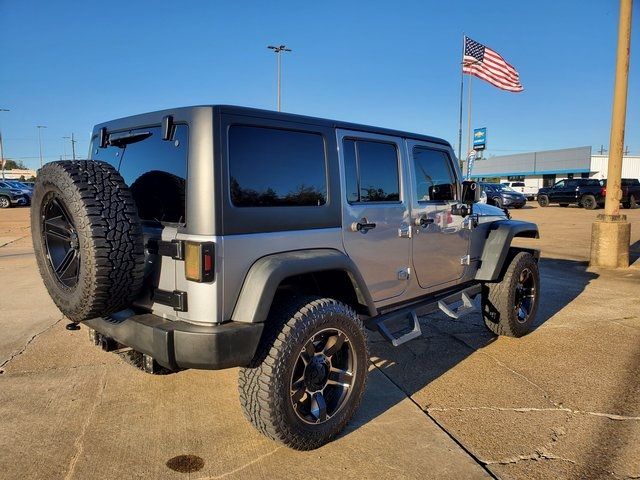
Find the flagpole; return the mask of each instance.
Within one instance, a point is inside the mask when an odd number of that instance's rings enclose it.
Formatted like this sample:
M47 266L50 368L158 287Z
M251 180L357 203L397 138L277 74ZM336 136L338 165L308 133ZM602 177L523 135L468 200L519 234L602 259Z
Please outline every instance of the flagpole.
M462 52L460 70L461 74L460 91L459 121L458 144L458 161L459 159L461 170L464 164L461 154L462 142L462 132L463 110L463 100L464 78L464 74L462 66L464 59L465 37L463 33Z
M467 122L467 150L465 154L466 159L471 150L471 119L472 115L471 111L472 107L472 78L471 74L468 78L468 106L467 111L468 115ZM467 173L469 173L468 170L468 162L467 165Z

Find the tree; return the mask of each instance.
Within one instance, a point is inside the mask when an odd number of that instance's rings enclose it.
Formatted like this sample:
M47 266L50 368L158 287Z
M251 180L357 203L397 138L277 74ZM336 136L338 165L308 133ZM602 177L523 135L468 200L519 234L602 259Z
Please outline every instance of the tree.
M22 161L18 160L5 159L6 162L5 167L6 170L19 169L27 169L27 168Z

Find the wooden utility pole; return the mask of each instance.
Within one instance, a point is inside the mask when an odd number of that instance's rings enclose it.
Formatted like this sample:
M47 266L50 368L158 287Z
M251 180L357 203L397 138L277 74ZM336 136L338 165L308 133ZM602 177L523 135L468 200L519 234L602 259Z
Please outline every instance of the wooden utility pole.
M607 189L604 214L599 215L592 228L591 253L591 265L611 268L628 267L629 261L630 226L625 215L620 214L622 159L623 155L628 85L628 71L629 67L632 7L633 0L620 0L620 10L615 78L609 153L607 181Z

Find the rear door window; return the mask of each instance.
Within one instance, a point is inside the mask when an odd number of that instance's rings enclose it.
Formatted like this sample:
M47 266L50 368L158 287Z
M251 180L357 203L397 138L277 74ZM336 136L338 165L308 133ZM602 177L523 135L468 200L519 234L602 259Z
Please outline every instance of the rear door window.
M345 139L343 144L345 164L346 195L349 203L388 202L400 202L399 185L398 154L395 145L391 143L350 139Z
M230 127L228 140L229 156L230 195L233 205L237 207L316 206L324 205L327 200L327 182L325 144L323 136L317 133L262 127L236 125Z
M188 125L177 124L173 140L163 140L160 126L135 129L110 133L110 137L114 139L129 135L140 139L131 143L113 141L107 148L98 147L99 138L95 138L92 143L91 159L108 162L118 170L131 190L141 219L155 223L184 224L186 220L186 188L188 141Z

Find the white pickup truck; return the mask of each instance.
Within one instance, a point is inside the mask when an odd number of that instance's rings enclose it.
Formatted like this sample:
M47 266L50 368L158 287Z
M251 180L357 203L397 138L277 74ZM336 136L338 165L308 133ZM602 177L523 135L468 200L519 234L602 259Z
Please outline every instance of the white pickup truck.
M524 194L528 200L535 200L538 192L538 188L533 186L526 186L524 182L502 182L502 185L508 186L515 191Z

